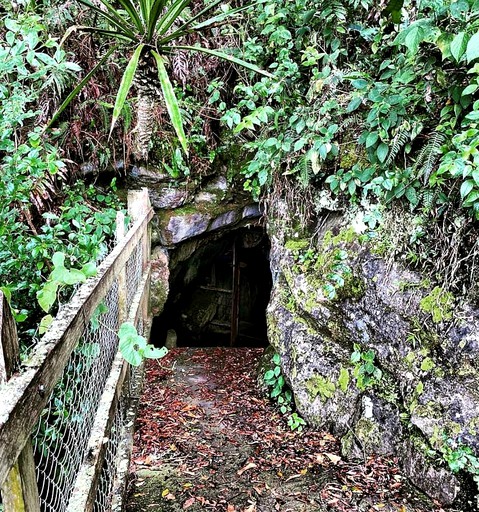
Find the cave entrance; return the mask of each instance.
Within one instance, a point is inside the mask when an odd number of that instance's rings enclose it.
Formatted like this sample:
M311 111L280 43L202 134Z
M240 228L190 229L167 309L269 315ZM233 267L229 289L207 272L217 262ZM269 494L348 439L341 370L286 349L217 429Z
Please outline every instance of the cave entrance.
M270 242L262 227L247 227L198 240L185 242L171 252L170 259L170 292L163 313L153 321L152 338L156 340L177 339L177 346L232 346L267 347L266 308L269 300L272 284L269 262Z

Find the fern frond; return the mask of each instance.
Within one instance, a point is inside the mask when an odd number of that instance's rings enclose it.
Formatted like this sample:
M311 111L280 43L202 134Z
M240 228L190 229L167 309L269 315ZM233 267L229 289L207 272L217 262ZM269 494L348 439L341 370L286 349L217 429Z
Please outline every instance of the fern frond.
M434 205L435 201L435 196L436 196L435 192L431 189L426 189L422 192L421 197L421 201L423 204L424 209L428 212L431 210Z
M312 174L313 174L312 167L312 163L310 158L306 154L301 157L299 164L299 171L298 180L302 188L305 189L309 186Z
M338 132L339 133L340 133L353 126L358 126L358 127L362 125L362 117L357 113L351 113L347 118L343 120L339 127Z
M423 182L426 184L433 169L441 154L441 148L447 139L443 133L437 132L433 132L428 141L421 149L418 155L414 168L417 178L423 177Z
M392 141L388 157L386 160L385 165L387 165L393 162L399 153L410 140L410 132L408 128L401 126Z

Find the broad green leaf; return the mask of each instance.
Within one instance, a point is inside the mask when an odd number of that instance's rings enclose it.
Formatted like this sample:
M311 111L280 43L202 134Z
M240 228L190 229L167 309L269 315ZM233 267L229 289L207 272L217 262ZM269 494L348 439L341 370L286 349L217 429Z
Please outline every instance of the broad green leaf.
M52 315L48 314L42 318L39 327L39 334L42 335L46 332L52 323L54 319Z
M115 102L110 130L110 137L111 135L117 120L120 115L127 96L132 84L136 71L141 53L144 47L144 44L139 44L129 61L122 78Z
M1 293L2 292L6 299L9 305L10 305L11 301L11 296L12 296L10 288L9 288L5 286L1 286L0 289Z
M451 54L458 63L465 52L467 45L467 40L465 32L459 32L454 38L450 44L450 48Z
M275 376L274 372L273 370L269 370L265 373L264 378L266 380L270 380L274 378Z
M384 143L381 143L378 147L376 151L377 156L380 162L384 163L387 157L389 150L388 145Z
M282 389L277 387L273 389L270 395L272 399L280 395Z
M471 84L464 89L462 93L462 96L465 96L474 94L479 88L479 84L475 83L477 84Z
M418 52L420 42L422 42L424 34L424 30L421 26L415 25L409 30L405 38L404 44L413 55Z
M273 78L272 74L262 69L255 65L233 56L217 50L213 50L198 46L173 45L175 49L184 50L196 51L215 56L221 59L232 63L237 64L245 68L271 78ZM170 49L166 46L165 50L167 51Z
M137 335L137 331L136 328L133 323L129 322L125 322L120 326L118 334L120 338L122 338L134 335L135 336Z
M145 358L154 359L159 359L165 357L169 350L165 347L157 348L151 345L147 345L147 346L143 351L143 355Z
M355 97L357 98L353 98L349 103L346 110L347 110L348 113L352 112L358 108L361 104L362 102L362 98L360 97Z
M43 287L42 289L38 291L36 295L40 306L47 314L56 300L58 288L58 283L54 281L48 281Z
M52 258L52 262L55 267L63 267L65 262L65 254L61 252L55 252Z
M356 351L354 351L351 355L350 359L352 363L357 363L361 360L361 356L360 352Z
M479 32L476 32L471 38L468 43L467 45L466 52L466 56L468 63L469 63L474 60L479 58Z
M469 194L474 187L474 181L472 180L467 180L462 183L462 184L460 188L460 194L463 199Z
M83 273L87 278L95 276L97 273L97 268L94 262L88 262L83 266L81 270Z
M188 142L183 127L182 119L177 99L172 85L165 67L163 59L156 51L151 51L157 63L158 75L170 119L179 139L181 145L186 155L188 155Z
M379 137L379 136L378 132L372 132L370 133L369 133L366 139L366 144L365 142L366 148L368 148L374 145L377 141Z
M307 140L303 138L301 138L297 140L294 145L294 151L300 151L304 146L307 142Z
M123 349L120 345L120 351L123 357L127 362L133 366L139 366L143 360L143 358L138 348L132 345L128 344L124 344Z
M66 272L63 280L64 284L69 285L73 285L84 282L86 281L86 277L84 273L82 271L75 269L71 269Z
M143 352L147 345L146 339L138 334L134 325L129 322L125 322L120 326L119 333L119 349L125 360L134 366L139 366L143 359Z
M356 89L360 90L365 89L368 85L369 82L367 80L363 79L355 79L351 81L351 85Z

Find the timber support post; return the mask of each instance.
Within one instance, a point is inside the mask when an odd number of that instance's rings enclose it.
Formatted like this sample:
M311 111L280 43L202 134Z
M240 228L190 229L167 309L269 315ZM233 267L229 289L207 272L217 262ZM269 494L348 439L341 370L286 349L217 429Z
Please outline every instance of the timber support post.
M4 508L4 512L40 512L40 504L35 469L32 443L29 438L16 462L12 467L5 480L0 486ZM15 321L5 295L0 290L0 384L8 381L20 366L20 350Z

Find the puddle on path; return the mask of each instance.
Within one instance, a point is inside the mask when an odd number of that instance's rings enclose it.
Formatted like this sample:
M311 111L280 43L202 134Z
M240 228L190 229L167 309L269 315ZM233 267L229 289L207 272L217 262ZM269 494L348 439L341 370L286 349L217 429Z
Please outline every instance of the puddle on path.
M285 421L270 402L259 394L256 385L257 366L263 349L228 348L194 349L173 349L162 361L150 361L147 370L147 379L139 412L130 476L131 480L127 512L177 512L187 510L191 512L211 510L221 512L316 512L337 511L430 512L436 509L411 492L392 461L376 458L354 463L342 461L337 441L329 434L307 430L301 433L291 432Z

